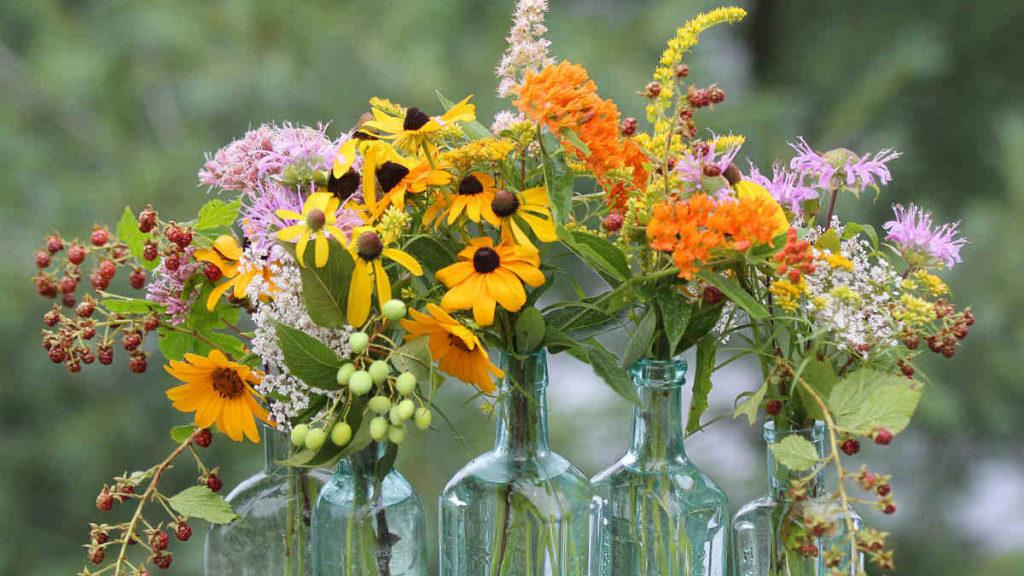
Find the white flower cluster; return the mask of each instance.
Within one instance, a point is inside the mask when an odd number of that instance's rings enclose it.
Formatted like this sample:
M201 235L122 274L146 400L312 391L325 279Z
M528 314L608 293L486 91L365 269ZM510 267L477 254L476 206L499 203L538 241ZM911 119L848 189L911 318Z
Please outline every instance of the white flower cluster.
M343 357L348 357L351 352L347 341L352 328L330 329L316 325L310 318L301 297L302 284L299 268L286 253L275 247L270 255L277 260L273 282L276 288L271 301L258 303L257 310L253 316L255 324L252 348L269 370L256 390L267 398L271 417L283 429L290 429L290 421L309 407L312 390L303 382L289 373L284 362L284 356L279 346L274 326L275 321L302 331L314 337ZM267 289L266 282L258 275L250 287L250 294L254 296ZM321 395L326 393L317 389L316 394ZM329 399L334 399L331 394L327 393Z
M499 79L498 94L502 97L507 97L513 94L517 86L522 82L525 72L530 71L536 72L555 61L548 54L550 42L543 37L547 30L544 24L544 15L548 8L547 0L519 0L513 16L513 25L507 38L509 45L495 71Z

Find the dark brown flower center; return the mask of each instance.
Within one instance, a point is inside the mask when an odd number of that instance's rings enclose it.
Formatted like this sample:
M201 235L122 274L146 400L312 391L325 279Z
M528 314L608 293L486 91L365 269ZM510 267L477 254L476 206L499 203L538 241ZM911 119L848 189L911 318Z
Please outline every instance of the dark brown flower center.
M473 259L474 269L479 273L489 273L496 269L500 266L500 256L496 251L488 247L477 248L474 254Z
M318 231L323 228L323 227L326 222L326 215L321 209L313 209L306 215L306 224L313 232Z
M379 258L384 248L383 243L379 235L375 232L371 231L367 231L360 235L357 241L357 255L364 260L369 261Z
M484 188L483 185L475 175L469 175L461 179L458 190L458 194L463 195L475 195L483 192Z
M376 171L377 179L383 193L389 192L410 172L408 168L395 162L387 161L378 167Z
M448 336L448 340L449 346L462 350L464 352L471 352L462 339L454 335L449 333Z
M504 218L512 215L516 213L520 206L520 202L516 195L506 190L501 190L496 193L494 198L491 203L491 207L495 214Z
M236 370L229 368L218 368L212 372L212 385L215 391L223 398L232 399L243 393L245 389L245 384Z
M332 171L329 177L327 187L328 191L341 200L345 201L353 195L360 185L360 175L354 170L351 169L339 178L335 178Z
M417 130L422 127L430 121L430 117L426 114L417 108L412 107L407 110L403 125L403 130Z

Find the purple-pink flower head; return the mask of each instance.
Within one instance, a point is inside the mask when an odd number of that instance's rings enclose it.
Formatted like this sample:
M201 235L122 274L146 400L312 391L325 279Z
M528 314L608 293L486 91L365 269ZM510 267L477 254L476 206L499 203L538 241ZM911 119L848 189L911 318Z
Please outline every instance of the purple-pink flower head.
M680 174L682 180L692 184L703 191L705 177L722 176L736 157L740 149L740 144L735 144L721 151L718 150L718 137L716 136L709 142L695 142L676 163L674 170ZM704 192L714 194L719 190L704 190Z
M262 125L210 155L198 175L201 184L218 187L227 190L252 193L259 185L261 179L280 174L289 166L296 166L301 174L312 174L313 170L329 169L334 160L335 144L325 136L326 126L319 124L316 128L306 127L296 127L290 124L280 125Z
M257 161L260 177L279 174L289 166L296 166L304 171L328 170L332 167L337 146L325 135L326 125L318 124L315 128L303 126L297 127L287 123L280 127L275 127L272 149L262 154Z
M259 176L258 159L273 149L274 127L262 124L259 128L246 132L243 137L228 144L211 155L207 154L205 164L198 174L200 183L209 186L215 186L226 190L239 191L249 190L256 186Z
M244 235L253 244L255 254L266 255L277 241L275 233L291 224L285 222L275 213L279 210L288 210L301 213L306 199L316 189L311 185L300 191L285 186L273 180L267 180L261 184L255 193L249 195L249 201L244 204L241 210L241 223ZM336 213L336 226L347 234L363 222L351 208L349 202L342 202ZM352 197L349 201L358 201L358 194ZM344 243L347 238L338 239Z
M912 264L927 266L941 263L948 268L961 261L960 250L968 241L959 233L959 222L945 224L935 228L931 213L911 204L908 208L894 203L895 219L882 225L887 233L886 240L893 242L907 261Z
M891 175L887 163L901 156L899 152L889 149L884 149L873 156L869 154L859 156L851 151L843 148L838 148L822 154L817 152L801 136L796 143L789 144L798 154L790 161L790 168L798 173L801 179L808 177L818 188L827 189L842 185L859 193L869 187L877 188L891 181Z
M797 216L803 216L801 203L819 198L819 194L815 188L805 185L802 176L797 172L787 170L777 164L773 165L772 177L770 179L761 173L756 166L750 163L750 169L747 179L767 189L775 200L782 206Z
M199 293L199 286L194 287L188 294L184 293L186 281L198 270L198 264L192 260L193 247L189 246L180 255L180 264L176 270L168 271L163 260L154 271L154 280L147 285L146 299L164 306L171 319L172 325L179 325L186 321Z

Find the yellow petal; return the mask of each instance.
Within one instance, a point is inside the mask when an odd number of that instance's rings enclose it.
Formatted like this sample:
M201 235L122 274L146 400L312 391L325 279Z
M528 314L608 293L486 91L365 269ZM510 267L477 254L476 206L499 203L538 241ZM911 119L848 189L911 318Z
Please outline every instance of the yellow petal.
M290 226L279 231L276 234L278 238L284 241L289 242L295 239L308 229L304 223Z
M310 232L308 229L304 229L302 234L298 241L296 248L296 258L301 266L305 267L304 258L304 253L310 236Z
M371 302L372 279L370 275L370 266L357 256L349 289L347 311L347 321L354 326L361 326L366 320L369 314Z
M386 302L391 300L391 289L390 280L383 266L382 262L379 258L373 261L374 279L376 284L378 300L378 305L381 306Z
M400 250L392 248L387 248L382 251L382 256L386 257L396 262L408 270L412 274L415 276L421 276L423 272L422 268L418 262L410 255Z
M325 235L321 233L317 233L315 241L315 250L314 254L316 267L320 268L326 265L329 255L329 248L328 241Z
M213 311L219 300L233 285L233 281L227 281L215 287L211 292L207 300L206 305L208 311Z

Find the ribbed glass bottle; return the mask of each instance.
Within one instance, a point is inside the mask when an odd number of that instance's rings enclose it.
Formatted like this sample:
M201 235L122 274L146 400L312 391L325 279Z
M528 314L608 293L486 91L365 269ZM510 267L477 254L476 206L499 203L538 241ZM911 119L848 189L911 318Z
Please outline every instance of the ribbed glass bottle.
M791 435L799 435L811 442L820 456L824 457L829 449L825 423L817 422L813 427L804 429L777 430L773 422L766 422L763 431L767 447L768 493L740 508L732 521L734 576L824 576L834 574L857 576L863 565L863 556L850 546L845 519L826 490L824 476L820 473L803 482L808 472L793 472L776 461L770 447ZM826 527L819 538L805 525L805 517L824 518ZM834 566L828 566L829 550L839 551L842 559ZM856 531L863 522L853 510L851 519ZM796 487L794 480L802 480Z
M644 360L633 366L632 373L640 401L634 409L632 441L626 454L615 464L591 479L599 502L593 516L594 576L723 576L727 573L728 501L726 495L687 455L685 450L682 394L687 367L685 360Z
M425 516L419 499L409 482L393 466L382 478L377 475L377 464L385 452L386 444L371 443L367 448L341 461L336 472L323 488L314 510L313 528L315 576L424 576L428 574Z
M440 500L441 576L585 576L588 570L588 518L594 494L585 477L565 459L549 449L545 391L548 383L546 353L541 351L525 357L502 356L501 365L507 375L500 384L501 401L494 448L473 460L453 477L446 487Z
M313 506L324 483L331 476L327 470L295 468L282 464L290 457L291 447L287 435L264 426L261 432L264 449L264 467L263 471L243 481L226 497L240 518L231 524L213 526L206 537L204 563L206 576L312 576L313 572L309 524Z

